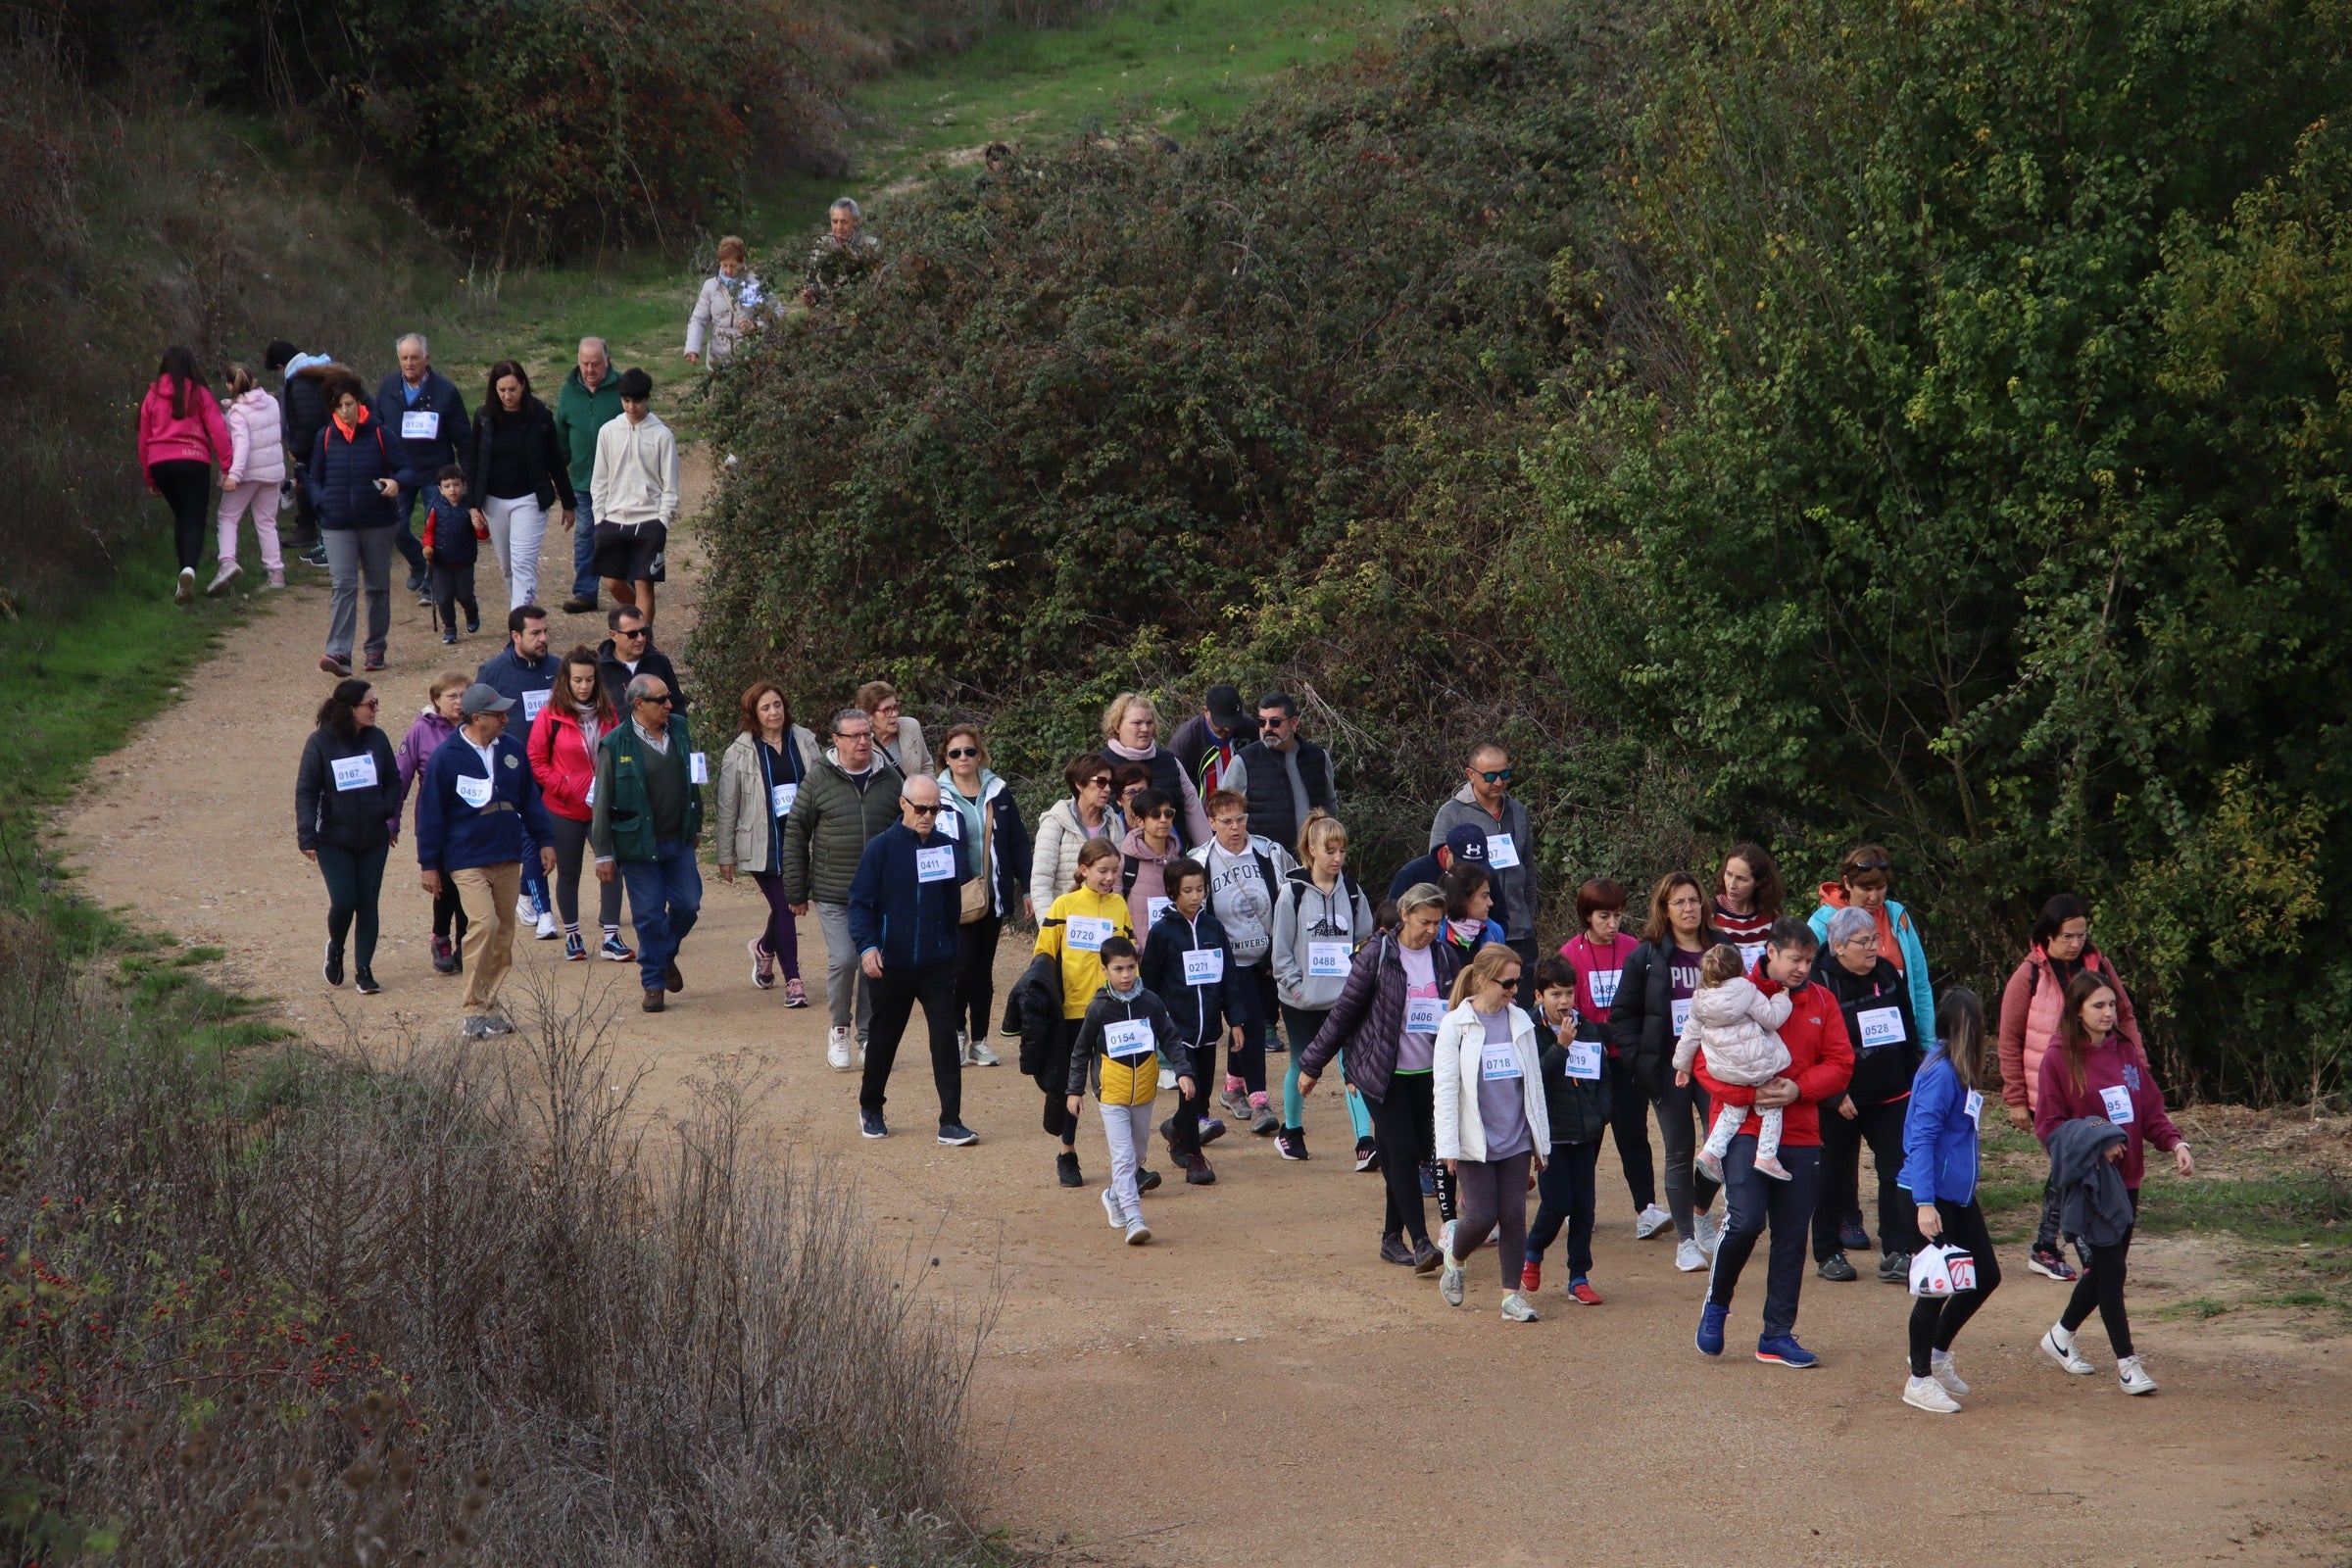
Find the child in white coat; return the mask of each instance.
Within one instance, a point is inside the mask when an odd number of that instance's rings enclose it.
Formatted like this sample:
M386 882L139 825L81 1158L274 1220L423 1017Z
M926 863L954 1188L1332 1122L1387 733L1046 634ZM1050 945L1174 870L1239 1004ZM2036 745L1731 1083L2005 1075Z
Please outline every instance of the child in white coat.
M1736 948L1718 944L1701 957L1699 984L1674 1056L1677 1086L1689 1085L1692 1064L1703 1051L1708 1075L1718 1083L1753 1090L1786 1073L1792 1058L1777 1032L1792 1010L1788 997L1776 989L1770 997L1744 976L1741 956ZM1694 1163L1711 1180L1722 1181L1722 1157L1754 1106L1750 1093L1735 1104L1729 1095L1720 1097L1713 1127ZM1760 1124L1754 1168L1760 1174L1786 1181L1792 1175L1776 1155L1784 1124L1780 1108L1756 1110Z

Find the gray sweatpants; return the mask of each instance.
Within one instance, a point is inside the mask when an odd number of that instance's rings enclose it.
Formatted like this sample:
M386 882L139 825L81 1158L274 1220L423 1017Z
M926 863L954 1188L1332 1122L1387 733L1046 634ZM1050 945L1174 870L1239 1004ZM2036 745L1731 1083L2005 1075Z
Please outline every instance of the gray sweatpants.
M1526 1151L1495 1161L1457 1160L1456 1168L1458 1215L1452 1249L1457 1264L1472 1254L1492 1235L1494 1239L1502 1283L1505 1291L1518 1291L1525 1254L1528 1177L1532 1154Z
M322 529L322 537L331 577L330 619L324 652L344 662L350 662L356 631L358 604L364 577L368 608L368 629L365 653L380 657L386 650L390 620L390 564L394 529L390 526L358 529Z
M870 1034L873 1007L871 990L860 965L860 956L852 937L846 905L817 902L814 906L827 950L828 964L826 990L831 1025L837 1028L855 1025L858 1040L863 1045Z
M1103 1124L1111 1164L1110 1192L1129 1225L1143 1222L1138 1178L1142 1155L1149 1146L1155 1104L1116 1105L1097 1101Z

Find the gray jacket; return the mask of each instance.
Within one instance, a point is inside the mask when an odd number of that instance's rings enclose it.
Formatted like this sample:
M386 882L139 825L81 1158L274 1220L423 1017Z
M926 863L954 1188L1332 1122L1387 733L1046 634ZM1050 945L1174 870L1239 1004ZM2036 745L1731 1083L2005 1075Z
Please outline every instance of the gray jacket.
M1290 872L1277 894L1270 961L1280 1003L1304 1011L1326 1011L1336 1003L1346 984L1355 949L1373 935L1373 909L1363 891L1344 875L1333 895L1325 895L1302 867ZM1343 959L1336 974L1311 974L1312 948L1316 944L1344 944Z
M2104 1157L2107 1149L2127 1139L2124 1129L2101 1117L2082 1117L2062 1123L2053 1132L2047 1146L2051 1160L2050 1178L2060 1196L2060 1233L2095 1248L2120 1244L2135 1222L2135 1212L2118 1165Z
M750 732L739 732L721 759L714 799L713 837L718 864L741 867L750 872L765 872L770 862L770 840L774 825L758 752L758 741ZM805 778L813 768L819 756L815 739L808 727L793 723L789 728L790 739L798 753Z
M1524 805L1515 797L1505 796L1502 819L1499 823L1478 804L1467 781L1460 790L1439 808L1432 820L1427 847L1433 851L1444 844L1450 830L1462 823L1475 823L1491 839L1507 832L1512 840L1520 864L1493 872L1493 880L1499 885L1502 920L1507 938L1517 941L1534 937L1539 889L1535 861L1536 847Z

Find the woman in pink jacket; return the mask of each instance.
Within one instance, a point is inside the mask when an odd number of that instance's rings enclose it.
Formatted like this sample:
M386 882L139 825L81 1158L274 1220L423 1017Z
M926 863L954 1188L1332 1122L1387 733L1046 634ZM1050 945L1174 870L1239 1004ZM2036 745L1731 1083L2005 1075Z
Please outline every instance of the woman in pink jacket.
M2010 1122L2021 1130L2032 1130L2037 1106L2040 1063L2049 1041L2060 1032L2066 992L2077 973L2091 972L2102 976L2117 1001L2116 1032L2136 1049L2143 1045L2132 1001L2106 956L2089 941L2088 908L2077 895L2060 892L2047 902L2033 930L2030 951L2006 984L2000 1004L1998 1045L2002 1094ZM2058 1246L2058 1202L2055 1188L2045 1188L2043 1210L2029 1260L2032 1271L2061 1282L2071 1282L2078 1272Z
M164 353L156 379L141 402L137 425L138 463L150 492L164 498L172 510L179 569L174 597L181 604L192 602L214 470L226 467L230 457L230 438L219 407L199 371L191 349L175 344Z
M284 570L276 520L280 491L286 472L282 419L278 401L259 385L246 366L232 363L226 376L229 397L224 408L231 452L218 517L219 567L205 593L217 595L238 576L237 539L240 517L250 511L270 589L284 588Z

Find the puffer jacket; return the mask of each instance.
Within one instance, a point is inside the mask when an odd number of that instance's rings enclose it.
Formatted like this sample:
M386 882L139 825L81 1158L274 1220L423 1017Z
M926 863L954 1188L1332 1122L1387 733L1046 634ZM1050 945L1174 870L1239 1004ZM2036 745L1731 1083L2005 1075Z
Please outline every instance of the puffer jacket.
M230 437L216 398L201 381L189 381L181 389L181 413L173 414L173 383L169 376L158 376L140 403L137 420L137 458L142 475L155 463L189 460L207 463L217 468L224 467L230 456Z
M756 323L756 313L765 301L765 288L758 276L748 271L733 281L718 273L705 279L690 318L684 352L691 354L707 353L713 366L727 358Z
M307 853L325 846L363 853L385 846L398 829L403 789L392 745L379 726L368 725L346 737L320 725L308 738L300 760L296 784L297 847ZM348 789L338 786L332 764L364 758L369 762L372 779Z
M258 385L223 405L231 454L225 482L232 486L248 482L278 483L285 479L286 471L282 416L277 400Z
M1998 1040L2002 1099L2007 1106L2032 1112L2037 1107L2040 1062L2048 1042L2059 1033L2065 993L2072 977L2061 978L2057 967L2040 945L2035 945L2009 978L2002 995L1999 1013ZM2132 1002L2108 958L2094 946L2086 946L2078 966L2099 972L2118 997L2117 1032L2145 1052Z
M323 398L323 386L329 375L350 374L349 368L327 358L298 356L286 368L283 399L284 440L290 462L306 462L316 445L317 435L331 416Z
M1902 904L1889 898L1883 906L1893 943L1901 956L1896 962L1908 989L1914 1019L1914 1040L1923 1042L1936 1039L1934 992L1919 928ZM1832 915L1849 902L1842 884L1826 882L1817 885L1821 903L1807 919L1811 929L1826 945L1828 926Z
M1348 1052L1347 1082L1375 1101L1385 1101L1396 1066L1404 1022L1407 982L1395 933L1383 933L1357 951L1343 990L1299 1058L1300 1073L1317 1077L1340 1049ZM1434 977L1441 997L1447 995L1464 961L1458 952L1441 939L1431 944Z
M1673 1043L1679 1039L1672 1022L1674 938L1669 936L1656 943L1641 942L1625 960L1611 1009L1609 1029L1627 1077L1637 1090L1656 1097L1671 1083ZM1712 929L1701 928L1697 953L1714 944Z
M764 873L770 865L774 820L767 808L771 800L759 753L760 740L748 730L737 734L721 758L714 798L713 838L718 864ZM798 756L804 780L814 765L818 751L813 733L806 725L790 724L787 743Z
M1735 977L1718 986L1703 986L1695 993L1672 1061L1678 1073L1690 1071L1701 1051L1710 1075L1724 1082L1753 1086L1768 1082L1787 1067L1789 1054L1775 1032L1789 1016L1791 1001L1778 986L1764 988L1743 977Z
M421 710L400 742L395 756L399 779L399 798L395 808L395 817L405 811L409 792L435 751L457 731L458 725L428 707Z
M1613 1061L1600 1039L1577 1035L1580 1042L1595 1048L1599 1077L1589 1079L1569 1076L1567 1047L1539 1013L1533 1020L1539 1046L1547 1117L1553 1146L1597 1141L1608 1127L1613 1105Z
M542 804L551 814L580 823L592 820L593 808L587 798L594 778L594 755L576 711L570 705L550 700L530 728L525 751L542 795ZM600 730L599 742L610 729Z
M1077 886L1078 856L1089 836L1078 821L1075 799L1066 797L1042 811L1036 835L1029 890L1034 908L1042 914L1059 897ZM1104 837L1114 844L1122 841L1126 830L1115 812L1106 812L1102 831L1094 836Z
M846 905L866 842L900 819L898 804L905 779L878 756L863 790L840 767L837 752L829 748L810 767L785 822L781 864L785 895L792 905L813 902Z
M373 485L380 478L397 478L396 441L386 440L381 423L363 407L359 422L348 432L331 416L320 430L303 477L324 530L354 530L394 525L400 515L396 499L378 493Z

